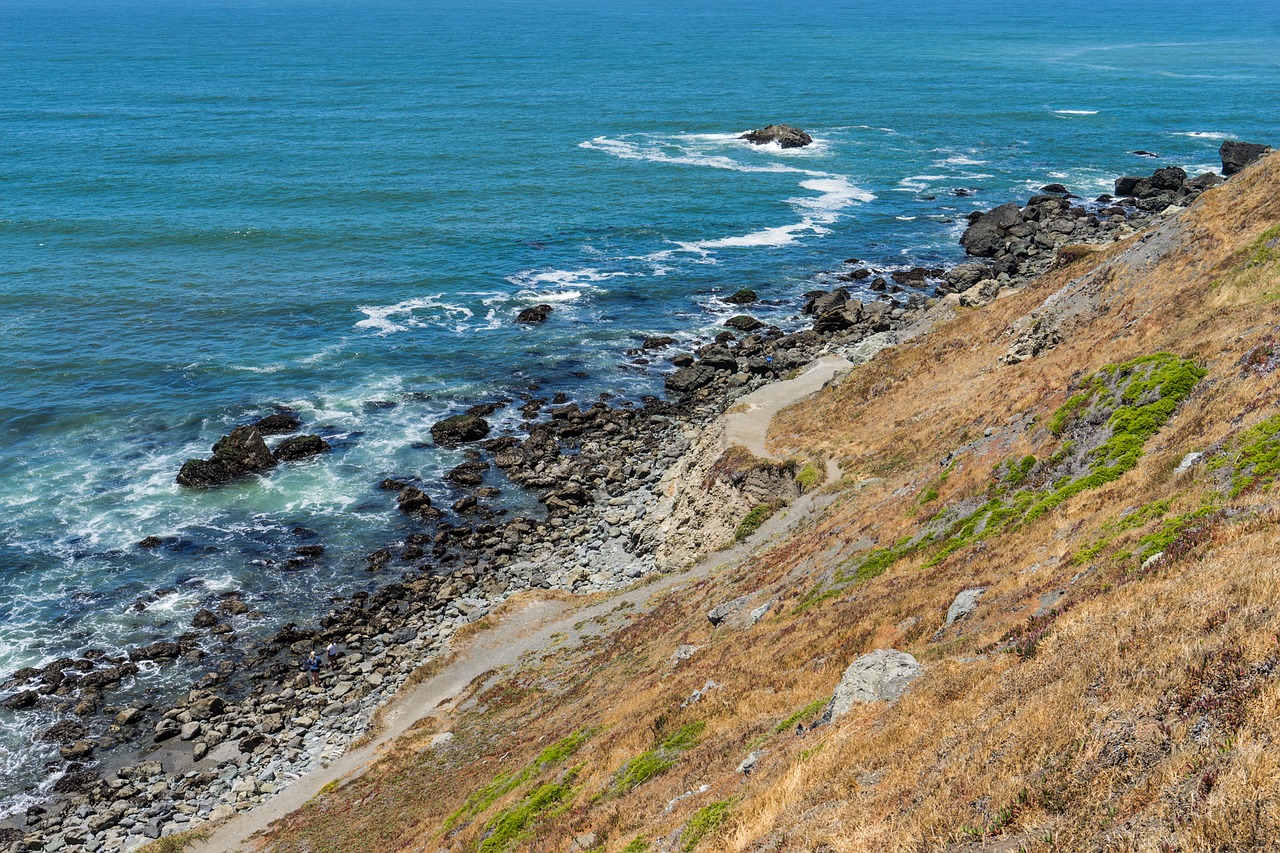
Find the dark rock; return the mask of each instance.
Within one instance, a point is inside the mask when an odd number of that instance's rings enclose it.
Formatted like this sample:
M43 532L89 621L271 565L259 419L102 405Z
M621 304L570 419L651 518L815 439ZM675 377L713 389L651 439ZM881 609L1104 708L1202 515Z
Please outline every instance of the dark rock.
M667 389L677 394L685 394L706 386L716 379L716 370L700 363L689 367L685 367L668 376L663 384Z
M39 694L32 690L25 690L8 697L0 703L5 708L12 710L18 710L33 707L39 699Z
M462 414L450 417L438 422L431 427L430 431L432 438L437 445L445 447L454 447L464 443L481 440L490 433L490 425L481 417L470 414Z
M968 254L980 257L992 257L1003 247L1007 230L1023 221L1021 208L1013 203L1006 203L980 216L969 226L961 237L960 242Z
M226 702L220 697L214 695L198 699L190 704L187 709L192 720L205 721L222 714L226 708Z
M453 504L452 508L455 513L463 514L475 509L478 505L478 499L473 495L465 495Z
M856 300L848 300L844 304L826 311L816 318L813 327L814 331L823 334L829 334L842 331L852 327L857 324L862 317L862 303Z
M143 549L153 549L159 547L163 544L162 540L158 537L154 536L148 536L137 543L137 547Z
M724 325L730 328L746 332L750 332L765 327L766 324L756 318L746 315L737 315L725 321Z
M128 652L131 661L154 660L172 660L181 656L183 649L177 642L159 641L145 646L132 648Z
M317 435L307 435L286 439L275 449L273 455L277 460L290 461L302 459L328 452L332 448L324 439Z
M1177 191L1182 188L1187 178L1186 172L1178 167L1165 167L1155 171L1150 179L1151 186L1159 190Z
M676 339L668 336L653 336L645 339L642 344L642 349L647 350L661 349L676 343Z
M1226 181L1222 176L1212 172L1207 172L1187 181L1185 186L1189 189L1203 191L1220 185Z
M195 615L192 621L192 626L198 629L211 628L217 623L216 617L210 610L201 608Z
M86 740L78 740L71 744L60 748L60 753L63 758L70 761L75 761L87 759L91 756L94 750L93 744Z
M503 401L499 402L493 402L478 404L468 408L465 414L483 418L505 407L508 401Z
M699 360L699 365L720 371L737 371L736 359L732 352L721 346L713 346L703 352Z
M776 141L781 148L790 148L803 147L812 143L812 137L801 129L785 124L771 125L740 135L739 138L760 145Z
M1157 158L1160 156L1158 154L1148 151L1140 149L1128 152L1134 155L1139 156L1150 158Z
M413 486L406 486L397 494L397 503L400 510L407 513L415 512L431 506L430 498L418 488Z
M190 460L183 465L177 477L177 482L182 485L195 488L208 488L224 484L248 474L269 470L276 462L257 428L250 425L237 428L219 440L213 447L214 458L207 460Z
M399 491L405 488L409 484L403 481L392 478L386 478L378 484L378 489L385 491Z
M482 461L468 461L457 466L445 474L445 479L453 484L466 487L477 486L483 484L484 474L489 470L489 465Z
M694 365L696 359L691 354L685 353L680 353L670 358L670 362L677 367L684 368Z
M1231 140L1225 140L1220 147L1220 154L1223 164L1223 174L1228 177L1237 173L1272 150L1269 146L1253 143L1249 143Z
M829 292L818 291L809 296L802 310L803 315L818 316L842 305L851 298L847 288L841 287Z
M292 413L277 413L261 418L252 424L262 436L269 436L293 433L299 430L302 425L301 420Z
M326 550L324 545L315 544L297 546L293 552L296 556L312 559L322 556ZM232 602L238 599L231 599L224 603L222 609L226 612L235 613L232 609Z
M1120 197L1127 197L1134 196L1147 179L1135 176L1123 176L1115 180L1115 196Z
M729 304L739 305L750 304L754 303L758 301L758 294L753 290L748 288L744 288L739 290L730 296L724 298L723 301Z
M1044 193L1063 194L1068 194L1069 190L1063 185L1059 183L1050 183L1040 188L1040 191Z
M528 307L519 312L516 319L517 322L527 324L535 324L545 322L548 318L549 314L554 310L552 305L546 304L539 304L539 305Z
M73 720L63 720L54 724L40 734L38 738L41 742L67 744L86 736L87 729L83 724Z

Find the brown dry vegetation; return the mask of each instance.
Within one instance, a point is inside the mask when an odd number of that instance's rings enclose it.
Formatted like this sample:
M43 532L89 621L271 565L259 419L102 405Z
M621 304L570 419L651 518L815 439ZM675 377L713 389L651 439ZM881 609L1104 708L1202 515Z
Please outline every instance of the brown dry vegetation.
M695 849L719 851L1125 850L1129 851L1273 850L1280 835L1280 518L1265 485L1228 498L1230 472L1213 463L1174 473L1187 451L1205 451L1211 463L1249 427L1278 412L1277 373L1252 368L1259 344L1280 335L1280 250L1259 253L1258 237L1280 222L1280 155L1274 155L1201 200L1155 234L1075 259L1025 291L960 317L856 370L839 386L779 417L773 444L801 456L842 460L838 495L822 517L738 566L614 615L601 635L478 680L454 717L407 736L364 776L323 795L279 825L267 846L278 851L468 851L501 847L499 820L536 791L556 793L553 804L511 832L509 850L593 850L685 850L690 819L712 803L729 802L725 821L710 820ZM928 550L898 559L880 576L856 582L848 573L872 550L917 533L937 510L983 499L996 464L1053 446L1045 424L1085 374L1159 350L1193 358L1209 373L1146 448L1138 466L1116 481L1073 497L1033 522L966 545L933 565ZM852 658L878 647L903 648L927 664L926 673L896 705L862 706L837 722L799 735L779 723L829 693ZM1019 365L999 363L1022 319L1062 288L1077 312L1059 347ZM620 769L692 722L705 724L696 744L630 791L618 785ZM710 626L705 611L744 593L775 606L755 627ZM957 591L986 586L975 614L943 633L943 616ZM576 750L539 766L537 756L558 740L586 729L591 734ZM1172 520L1160 559L1143 567L1140 548ZM430 733L448 727L457 739L444 750L427 749ZM749 778L734 769L753 748L767 751ZM682 703L711 678L719 685L685 708ZM1060 602L1037 619L1043 596L1061 591ZM682 643L702 647L686 661L672 658Z

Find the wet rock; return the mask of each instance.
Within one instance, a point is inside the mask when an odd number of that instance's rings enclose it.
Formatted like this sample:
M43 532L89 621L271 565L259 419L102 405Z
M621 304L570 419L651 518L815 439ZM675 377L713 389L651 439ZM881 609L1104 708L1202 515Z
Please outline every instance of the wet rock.
M969 255L983 257L992 257L1002 248L1007 237L1008 230L1023 221L1021 207L1012 203L1007 203L979 216L966 230L959 241Z
M676 339L668 336L652 336L645 339L640 347L645 350L652 350L665 348L677 342Z
M37 702L39 698L39 694L35 691L31 690L25 690L8 697L0 703L5 709L16 710L26 709L34 706Z
M67 744L84 737L87 731L85 726L81 723L73 720L61 720L42 732L38 739L43 742Z
M723 323L727 327L741 331L750 332L765 327L766 324L759 320L748 315L738 315L727 320Z
M737 137L758 145L776 142L782 148L794 148L807 146L813 142L812 137L801 129L785 124L772 124L760 129L750 131Z
M1040 191L1044 193L1063 194L1068 194L1069 190L1065 186L1060 183L1050 183L1040 188Z
M159 537L152 535L153 536L148 536L139 541L136 546L141 549L153 549L161 546L164 542Z
M668 391L678 394L686 394L706 386L713 382L716 378L717 373L714 369L701 364L682 368L666 378L664 384Z
M185 462L177 477L177 483L192 488L209 488L225 484L249 474L263 472L277 464L256 426L244 426L236 429L213 445L213 458L205 460L193 459Z
M744 288L737 291L733 294L723 299L725 303L736 305L752 304L758 301L758 294L753 290L748 288Z
M173 660L182 655L183 649L177 642L159 641L147 645L130 649L128 653L131 661L160 660Z
M202 608L194 616L192 622L192 626L199 629L212 628L217 622L216 616L210 610Z
M517 323L528 324L537 324L545 322L548 318L550 313L554 310L552 305L546 304L540 304L534 306L528 307L519 312L516 319Z
M418 488L413 486L406 486L399 491L397 498L397 503L400 510L407 513L417 512L431 506L430 498Z
M490 433L490 425L481 417L470 414L462 414L446 418L433 425L430 430L433 441L438 445L444 447L455 447L461 444L481 440Z
M256 421L252 425L262 436L270 436L293 433L301 429L302 422L296 415L286 412L282 412L266 416Z
M274 450L273 454L276 459L282 461L293 461L318 455L330 451L331 447L320 435L306 435L286 439Z
M1149 180L1152 186L1159 190L1176 191L1182 188L1187 178L1187 173L1179 167L1165 167L1155 171Z
M480 486L483 482L484 476L490 467L488 463L477 460L471 460L457 466L445 474L445 479L453 484L465 487Z
M737 371L736 359L732 352L723 346L713 346L706 349L701 355L698 364L719 371Z
M1223 165L1223 174L1228 177L1237 173L1272 150L1269 146L1232 140L1227 140L1222 143L1219 151Z

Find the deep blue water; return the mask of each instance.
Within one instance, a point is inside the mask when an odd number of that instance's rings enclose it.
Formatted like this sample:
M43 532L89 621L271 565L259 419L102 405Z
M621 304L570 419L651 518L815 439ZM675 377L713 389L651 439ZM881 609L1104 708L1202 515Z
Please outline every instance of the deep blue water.
M405 531L389 497L373 488L387 474L424 476L437 499L452 502L436 476L460 457L423 446L430 423L456 408L539 385L585 398L604 392L633 396L660 388L661 367L626 369L623 351L650 333L705 340L730 313L714 299L745 285L788 304L762 313L785 324L801 292L830 282L824 274L850 255L882 265L955 262L961 217L1059 180L1085 196L1106 191L1113 177L1174 163L1194 172L1215 168L1222 138L1280 142L1280 8L1271 2L1066 3L851 0L806 4L744 0L309 2L298 0L9 0L0 6L0 640L0 675L92 647L110 650L175 633L217 591L236 588L278 620L307 617L369 581L361 555ZM337 448L322 459L216 492L184 492L172 480L183 459L204 454L221 433L277 405L293 407ZM33 790L50 749L29 743L34 723L0 717L0 796ZM819 141L803 151L752 148L734 135L775 120L801 125ZM304 573L279 570L303 526L330 549ZM528 330L511 322L520 308L546 300L557 307L546 326ZM152 589L181 590L140 613L127 607ZM147 534L171 537L179 546L141 552L132 545ZM1159 163L1126 153L1141 148L1161 154Z

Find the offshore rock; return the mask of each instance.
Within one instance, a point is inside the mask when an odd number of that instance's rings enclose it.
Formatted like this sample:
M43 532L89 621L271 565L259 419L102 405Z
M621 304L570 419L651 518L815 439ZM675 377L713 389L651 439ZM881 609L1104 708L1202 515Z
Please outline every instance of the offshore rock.
M549 314L554 310L552 305L546 304L539 304L539 305L528 307L519 312L516 319L517 323L530 324L536 324L545 322L548 318Z
M177 483L194 488L209 488L228 483L247 475L267 470L276 465L276 460L267 447L259 430L254 426L242 426L223 437L213 446L213 458L207 460L193 459L185 462L177 477Z
M812 137L801 129L785 124L771 125L759 129L753 130L739 136L739 139L744 139L754 144L761 145L776 141L781 148L794 148L807 146L813 142Z

